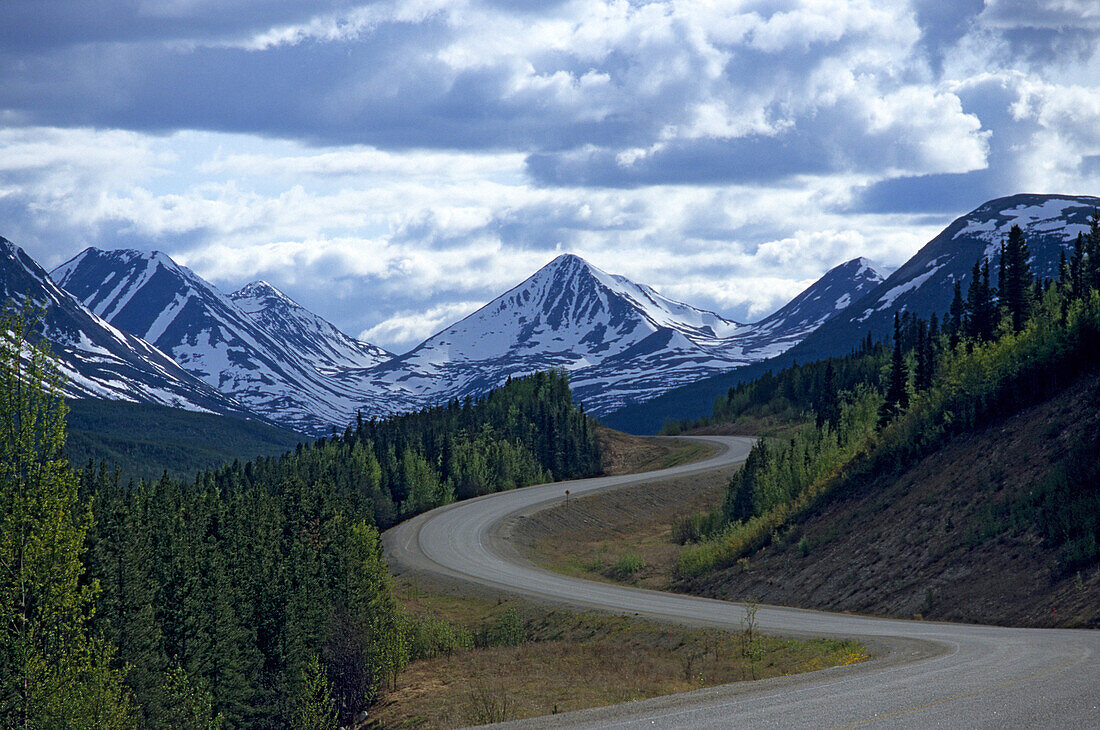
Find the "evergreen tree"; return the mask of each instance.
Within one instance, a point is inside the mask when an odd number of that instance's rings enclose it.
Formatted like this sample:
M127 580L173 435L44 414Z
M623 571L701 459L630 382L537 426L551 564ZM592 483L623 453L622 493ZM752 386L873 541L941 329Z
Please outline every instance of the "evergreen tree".
M891 420L908 407L908 369L904 358L901 317L895 312L894 325L894 337L889 382L881 417L881 421L885 422Z
M1007 243L1002 245L1000 266L1001 276L999 283L1001 305L1005 312L1005 316L1014 331L1020 331L1030 314L1034 282L1029 263L1029 253L1022 231L1018 225L1013 225L1010 231Z
M961 281L955 281L953 296L945 329L946 329L949 339L949 344L952 349L957 346L962 335L966 314L966 307L963 300L961 292Z
M980 259L975 262L967 295L966 308L967 317L965 330L968 337L975 342L987 341L992 339L996 331L996 309L990 282L988 260Z

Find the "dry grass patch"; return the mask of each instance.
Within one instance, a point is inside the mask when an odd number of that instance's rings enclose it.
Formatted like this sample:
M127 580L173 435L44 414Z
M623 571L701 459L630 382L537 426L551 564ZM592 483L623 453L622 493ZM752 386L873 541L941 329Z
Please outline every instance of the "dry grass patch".
M463 620L476 637L489 635L507 613L518 615L523 632L516 646L483 646L413 663L399 677L397 685L372 712L376 728L445 728L538 716L640 699L734 681L783 675L866 659L864 649L856 643L831 640L802 641L735 632L684 628L627 617L549 609L516 599L473 596L440 588L431 590L400 579L396 590L411 612L426 611L446 620ZM731 612L738 616L743 610L731 605Z
M732 468L713 473L684 477L583 497L531 516L515 532L514 537L527 556L544 567L576 577L619 582L663 591L671 586L672 571L683 548L672 540L673 527L692 512L705 512L721 504L728 479L733 472ZM632 562L635 570L623 570Z
M634 474L662 469L704 459L714 454L717 448L708 444L686 440L635 436L597 425L596 434L603 456L603 472L608 475Z

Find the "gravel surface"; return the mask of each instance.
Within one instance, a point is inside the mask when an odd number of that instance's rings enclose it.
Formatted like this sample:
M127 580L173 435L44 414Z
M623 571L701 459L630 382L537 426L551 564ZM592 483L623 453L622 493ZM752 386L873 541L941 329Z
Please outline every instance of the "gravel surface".
M1100 727L1100 633L1085 630L1025 629L887 619L761 605L757 617L760 628L772 634L856 637L877 656L870 662L773 680L736 684L638 702L512 723L524 727L838 727L870 726L950 728L969 727ZM543 485L481 497L427 512L386 532L383 538L386 553L394 567L467 582L555 604L633 614L692 625L738 629L745 611L739 603L618 586L568 577L538 568L521 556L511 537L520 519L564 501L566 488L575 496L726 467L745 458L753 439L738 437L707 437L726 449L711 459L658 472Z

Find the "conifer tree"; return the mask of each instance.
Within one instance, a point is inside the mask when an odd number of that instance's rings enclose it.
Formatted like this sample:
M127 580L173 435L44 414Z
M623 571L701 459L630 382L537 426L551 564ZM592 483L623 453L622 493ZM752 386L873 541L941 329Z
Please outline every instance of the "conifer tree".
M894 340L889 383L882 412L881 421L885 422L891 420L908 407L908 370L904 356L902 337L903 337L901 318L898 313L894 315Z
M992 339L996 330L996 310L990 281L988 260L980 259L975 262L968 291L966 305L966 335L975 342L987 341Z
M957 345L963 333L963 327L965 319L966 309L961 292L961 281L954 281L954 289L953 298L950 306L947 324L945 328L949 337L949 344L952 349Z
M1018 225L1013 225L1010 231L1007 243L1002 245L1000 266L1001 278L999 282L1000 302L1005 312L1006 318L1014 331L1020 331L1030 314L1034 282L1029 263L1029 253L1022 231Z

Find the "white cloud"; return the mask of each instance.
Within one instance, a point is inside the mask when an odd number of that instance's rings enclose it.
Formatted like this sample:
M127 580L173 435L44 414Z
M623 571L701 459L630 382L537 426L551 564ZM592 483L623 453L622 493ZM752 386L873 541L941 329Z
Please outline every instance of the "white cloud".
M480 308L485 302L471 301L473 302L455 302L428 308L424 310L411 310L403 311L374 326L359 333L357 338L370 342L386 342L393 343L399 352L419 343L446 327Z
M844 214L859 189L914 176L958 176L987 171L983 190L1095 192L1100 182L1100 75L1095 2L991 0L981 12L951 16L935 27L912 3L894 0L760 2L580 0L521 7L470 0L387 0L350 9L295 4L228 19L219 3L173 3L154 15L174 19L146 38L144 27L55 13L52 37L30 52L0 50L0 160L0 231L52 266L88 245L161 248L228 290L263 276L343 328L392 347L405 347L517 283L562 250L576 252L602 268L653 285L665 294L745 321L766 315L831 266L861 255L897 266L954 217ZM912 210L900 200L887 200L886 210Z

